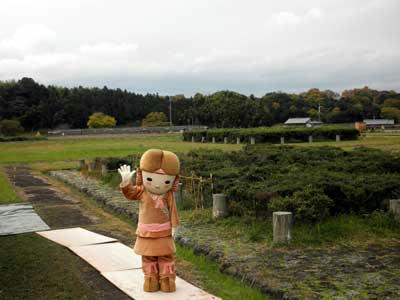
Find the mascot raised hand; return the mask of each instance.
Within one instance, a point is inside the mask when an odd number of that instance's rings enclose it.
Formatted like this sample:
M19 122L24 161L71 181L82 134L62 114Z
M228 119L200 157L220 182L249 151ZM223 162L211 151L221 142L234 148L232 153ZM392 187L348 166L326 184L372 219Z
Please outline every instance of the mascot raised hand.
M179 220L174 196L174 192L178 188L180 165L178 157L172 152L155 149L150 149L143 154L140 161L140 167L137 171L135 185L131 184L131 179L136 171L131 171L130 166L124 165L119 168L119 172L122 178L120 188L125 197L130 200L135 200L139 201L139 216L137 229L136 233L137 237L134 249L135 253L142 256L142 268L144 275L144 284L143 289L147 292L155 292L159 290L166 292L173 292L176 290L175 281L174 255L176 251L173 236L173 229L179 225Z

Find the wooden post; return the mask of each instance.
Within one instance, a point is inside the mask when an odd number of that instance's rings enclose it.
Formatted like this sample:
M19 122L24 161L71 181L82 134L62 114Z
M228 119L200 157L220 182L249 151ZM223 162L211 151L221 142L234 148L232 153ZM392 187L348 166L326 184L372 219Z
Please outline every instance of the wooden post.
M89 162L88 165L88 170L89 172L93 172L95 169L95 162Z
M276 242L290 242L291 238L292 215L292 213L290 212L273 212L273 241Z
M195 141L195 137L193 135L191 140L193 144Z
M214 194L212 195L213 199L213 218L219 218L226 217L228 214L228 210L227 203L226 199L225 194Z
M250 139L250 144L255 144L255 139L256 138L252 137Z
M285 143L285 139L286 138L282 137L280 139L280 144L284 144Z
M85 160L79 160L79 170L83 170L85 166Z
M226 137L224 137L224 144L227 144L228 142L228 138Z
M313 141L313 136L309 136L308 139L309 143L312 143Z
M101 167L101 170L102 176L106 176L108 173L108 168L106 163L103 163Z
M336 142L340 142L341 138L340 140L340 135L336 135Z
M236 140L236 144L240 144L240 137L237 137Z
M212 137L212 143L215 143L215 137Z
M394 200L390 200L389 205L389 209L394 215L396 219L400 220L400 200L398 199Z
M174 194L177 205L179 203L181 203L183 202L183 200L182 185L184 184L180 183L179 182L178 187L177 191Z

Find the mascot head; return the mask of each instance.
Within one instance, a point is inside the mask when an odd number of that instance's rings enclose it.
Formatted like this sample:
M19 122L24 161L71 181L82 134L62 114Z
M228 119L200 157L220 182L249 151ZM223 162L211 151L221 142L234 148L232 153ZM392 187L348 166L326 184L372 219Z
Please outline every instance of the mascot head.
M180 163L178 157L173 152L156 149L148 149L142 156L140 162L140 167L137 173L136 182L137 185L144 185L145 189L151 193L160 195L164 194L170 190L176 191L178 186L179 180Z

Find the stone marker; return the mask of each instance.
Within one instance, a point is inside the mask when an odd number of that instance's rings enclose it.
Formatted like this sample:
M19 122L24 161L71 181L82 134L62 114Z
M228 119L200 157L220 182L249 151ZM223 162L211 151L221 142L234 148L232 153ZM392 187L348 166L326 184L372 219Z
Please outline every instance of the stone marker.
M201 143L204 143L205 141L205 137L203 135L201 138Z
M292 213L290 212L273 212L273 241L276 242L290 242L291 238L292 215Z
M236 140L236 144L240 144L240 137L237 137Z
M195 142L195 137L193 135L191 141L194 142Z
M95 162L89 162L88 167L88 171L91 172L95 170Z
M180 183L178 184L178 188L176 192L174 192L175 199L177 204L183 202L183 196L182 185L184 184Z
M226 137L224 137L224 144L227 144L228 142L228 138Z
M101 167L101 170L102 176L106 176L108 172L108 169L107 164L103 163Z
M340 135L336 135L336 142L340 142L341 138L340 140Z
M255 144L255 139L256 138L252 137L250 139L250 144Z
M395 199L397 200L390 200L389 204L390 206L389 210L393 213L396 219L400 220L400 199Z
M226 217L228 214L228 209L225 194L219 194L214 194L212 195L213 199L213 218L219 218Z
M309 136L308 139L309 143L312 143L313 141L313 136Z
M280 144L284 144L285 143L285 139L286 138L282 137L280 139Z
M215 137L212 137L212 143L215 143Z

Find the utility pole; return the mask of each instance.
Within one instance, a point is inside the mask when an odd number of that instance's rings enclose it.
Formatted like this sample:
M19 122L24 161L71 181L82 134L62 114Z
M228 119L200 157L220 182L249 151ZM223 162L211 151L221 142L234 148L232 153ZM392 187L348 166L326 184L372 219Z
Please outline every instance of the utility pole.
M172 128L172 97L169 97L169 113L170 117L169 115L170 119L169 117L170 121L170 125Z
M318 121L320 122L321 120L320 116L321 112L321 106L319 101L318 112L318 119L319 117Z

